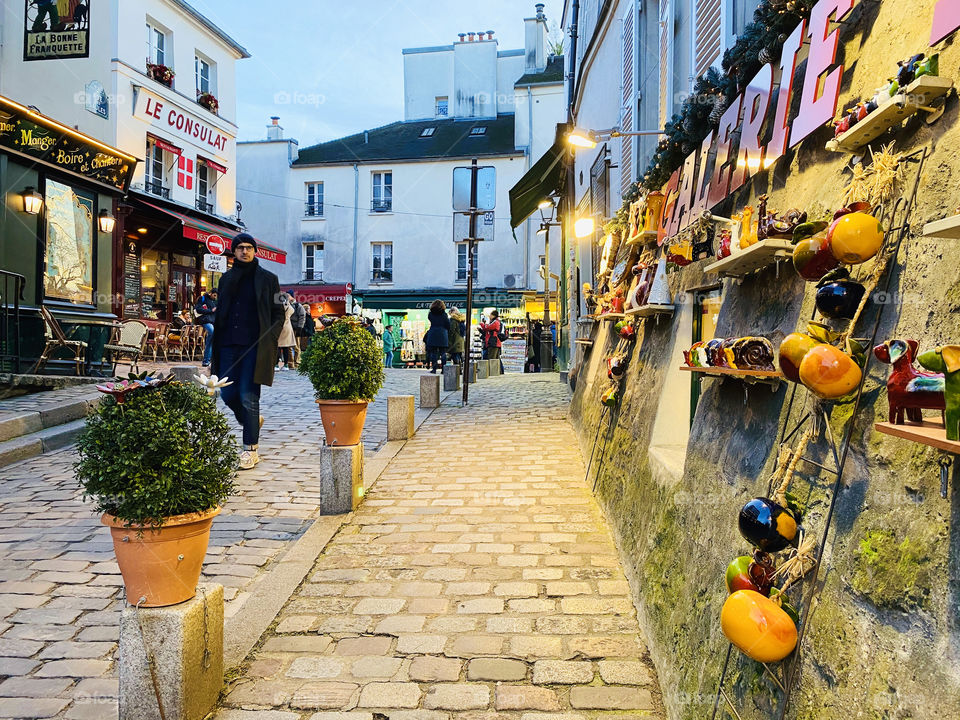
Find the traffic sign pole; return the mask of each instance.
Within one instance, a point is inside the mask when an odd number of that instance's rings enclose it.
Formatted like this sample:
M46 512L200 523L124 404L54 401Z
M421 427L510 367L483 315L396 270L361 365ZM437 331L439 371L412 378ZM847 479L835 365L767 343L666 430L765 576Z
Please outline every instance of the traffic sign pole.
M467 279L467 295L465 337L465 349L463 361L463 374L462 403L465 407L468 403L470 356L472 347L471 340L471 325L473 301L474 249L476 240L478 211L477 202L478 160L474 158L471 165L470 212L469 237L467 239L467 254L468 258Z

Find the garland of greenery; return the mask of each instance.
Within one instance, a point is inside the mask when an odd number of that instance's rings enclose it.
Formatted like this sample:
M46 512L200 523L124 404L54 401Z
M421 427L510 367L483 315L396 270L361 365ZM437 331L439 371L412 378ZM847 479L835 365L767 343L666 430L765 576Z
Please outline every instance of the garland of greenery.
M763 65L775 59L771 48L781 47L800 20L807 18L816 0L763 0L754 14L754 21L744 29L733 46L725 52L722 62L723 74L712 68L696 81L693 93L684 101L679 114L675 114L665 125L665 133L640 182L640 186L648 191L659 190L669 179L673 172L683 164L686 158L698 148L709 133L717 128L723 113L736 96L741 93Z

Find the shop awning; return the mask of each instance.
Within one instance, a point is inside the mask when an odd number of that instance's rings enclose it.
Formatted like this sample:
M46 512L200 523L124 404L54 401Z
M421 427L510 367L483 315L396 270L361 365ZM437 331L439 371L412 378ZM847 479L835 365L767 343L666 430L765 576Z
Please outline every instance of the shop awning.
M349 282L345 284L317 284L311 285L307 284L294 286L283 289L294 297L299 303L332 303L345 302L347 296L352 292L352 286Z
M185 238L204 243L210 235L218 235L228 241L240 231L199 219L171 209L164 208L144 200L140 200L144 204L155 210L166 214L179 220L183 225L183 234ZM257 239L257 257L282 264L286 263L286 252Z
M467 295L465 291L461 292L447 290L415 292L379 292L375 290L354 290L353 298L365 308L387 310L428 310L434 300L441 299L448 308L456 306L462 313L466 308ZM522 306L523 298L522 294L496 289L477 289L473 296L473 305L475 309L488 307L503 308L514 308Z
M564 156L566 149L562 141L558 141L545 153L509 191L511 218L511 227L516 228L526 220L537 208L540 202L561 190L563 185L565 174Z

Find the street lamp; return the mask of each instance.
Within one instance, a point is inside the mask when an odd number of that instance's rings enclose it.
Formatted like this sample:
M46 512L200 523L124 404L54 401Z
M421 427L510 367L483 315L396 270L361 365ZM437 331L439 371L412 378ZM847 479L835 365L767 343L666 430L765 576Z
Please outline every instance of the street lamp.
M553 347L552 334L550 330L550 301L551 297L550 284L550 259L549 236L551 226L558 226L562 223L553 220L556 210L555 198L547 197L537 205L541 216L541 223L536 235L544 237L544 291L543 328L540 344L541 372L553 370Z
M580 239L591 236L595 231L595 221L593 217L586 217L575 220L574 227L574 233L576 238Z
M20 194L22 201L23 212L32 215L37 215L41 210L43 199L33 186L27 186Z
M98 225L100 232L109 234L113 232L116 220L108 211L108 210L104 208L99 211L98 218Z
M622 131L618 128L597 131L575 128L565 136L568 143L575 148L594 149L599 142L608 140L612 138L632 136L654 136L667 134L662 130Z

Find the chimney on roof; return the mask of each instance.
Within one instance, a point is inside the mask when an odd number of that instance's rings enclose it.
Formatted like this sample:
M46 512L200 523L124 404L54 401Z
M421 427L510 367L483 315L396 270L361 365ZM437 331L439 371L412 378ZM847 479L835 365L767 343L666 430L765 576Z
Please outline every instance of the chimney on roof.
M536 13L535 17L525 19L525 72L541 72L546 68L547 60L547 44L548 36L547 19L543 11L544 3L536 3L535 7Z
M283 129L279 124L279 116L270 116L271 124L267 126L267 140L278 140L283 139Z
M458 34L459 40L459 42L464 42L466 37L466 33L460 33Z
M494 38L494 31L490 30L488 30L487 32L486 30L487 36L487 40L493 40Z
M469 43L470 42L474 42L476 33L474 32L468 32Z

